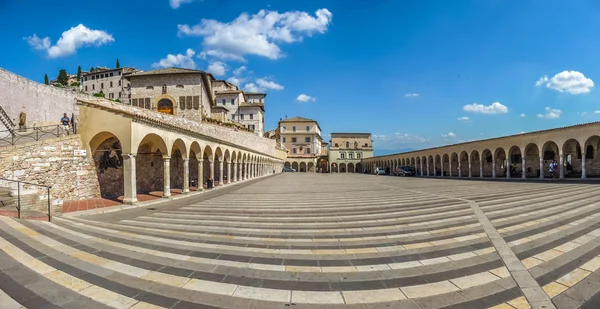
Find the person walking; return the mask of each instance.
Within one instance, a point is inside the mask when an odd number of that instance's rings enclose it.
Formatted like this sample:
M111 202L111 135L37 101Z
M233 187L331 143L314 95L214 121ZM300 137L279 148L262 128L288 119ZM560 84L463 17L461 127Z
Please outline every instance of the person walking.
M549 172L552 180L556 179L555 178L555 174L556 168L557 167L556 160L554 160L550 163L549 168Z

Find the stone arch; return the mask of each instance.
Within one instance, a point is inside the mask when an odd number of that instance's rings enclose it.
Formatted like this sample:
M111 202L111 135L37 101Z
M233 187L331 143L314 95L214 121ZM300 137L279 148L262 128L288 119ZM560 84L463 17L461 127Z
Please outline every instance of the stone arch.
M500 147L499 147L494 151L494 155L495 165L493 168L495 168L496 177L505 177L506 169L506 165L507 157L504 148Z
M177 113L177 101L171 96L167 94L164 94L159 96L154 100L153 105L153 109L157 111L158 112L167 114L176 115Z
M348 163L348 172L353 173L355 172L355 165L352 163Z
M479 153L477 150L473 150L470 154L471 164L471 176L474 177L480 177L481 175L481 161L480 163L481 158Z
M144 193L149 193L150 195L167 197L171 194L170 189L166 192L164 177L165 158L170 156L169 148L163 138L153 133L145 135L136 146L137 151L136 162L136 173L138 170L136 181L137 192Z
M332 173L338 173L339 171L339 167L337 163L336 162L332 162L331 164L330 171Z
M420 157L416 157L415 162L415 171L416 175L420 175L421 171L421 159Z
M584 143L585 161L586 162L585 177L595 178L600 177L600 164L593 164L599 161L598 157L600 146L600 136L594 135L586 139Z
M426 156L422 156L421 161L422 166L421 168L422 172L421 176L423 176L427 175L428 171L427 166L427 158Z
M231 177L232 179L230 167L231 159L231 153L229 149L225 149L225 151L223 157L223 179L225 183L231 183Z
M363 170L363 166L361 162L357 162L359 163L356 163L356 171L357 173L361 173L365 172Z
M508 170L505 172L509 173L510 177L514 177L519 178L521 177L522 169L522 160L523 158L521 150L519 146L513 145L515 146L510 147L508 151L507 158L507 162L506 162Z
M187 146L183 140L178 138L171 146L171 153L169 165L170 165L170 185L171 189L175 188L183 190L184 186L184 163L183 158L188 158L187 151Z
M189 169L190 177L189 175L190 183L190 190L196 190L200 189L200 184L202 180L199 173L198 164L202 159L202 150L200 145L197 141L193 141L190 146L189 155Z
M435 158L431 155L430 154L427 160L428 164L428 175L431 176L435 175L434 164L433 165L434 159Z
M486 177L492 177L493 175L493 167L494 155L490 149L485 149L481 152L481 156L480 160L482 161L483 176Z
M578 140L574 138L570 138L563 143L562 150L564 160L563 164L559 164L559 168L563 168L564 176L566 178L580 178L582 171L582 159L584 161L585 151L581 146Z
M442 162L442 158L439 154L437 155L436 155L434 160L435 168L434 175L438 176L442 176L443 175Z
M299 172L306 172L307 166L305 162L300 162L299 167L300 168Z
M530 178L538 178L540 175L540 153L538 145L534 143L530 143L525 146L524 150L525 168L525 177Z
M443 154L442 159L441 171L443 176L449 176L450 174L450 156L447 154Z
M468 177L469 175L469 156L468 151L464 150L462 151L461 151L458 157L459 164L460 168L460 176L464 177Z
M542 147L542 151L541 152L543 165L540 173L543 175L549 175L549 165L555 160L559 162L560 149L557 143L552 140L549 140L544 143Z
M452 152L450 156L451 158L451 169L449 169L450 175L451 176L458 176L458 155L456 152Z
M313 162L309 162L307 165L307 171L313 173L315 172L315 168L316 168L314 163Z
M296 161L292 162L292 169L294 169L297 173L299 170L298 162L294 162Z
M203 148L204 149L202 157L203 163L203 177L202 184L206 184L208 180L208 179L212 179L214 182L214 150L212 146L208 145Z
M344 163L340 163L339 166L339 172L341 173L345 173L347 170L346 164Z
M100 132L93 137L89 143L91 152L91 156L94 161L96 169L96 174L100 188L100 196L103 198L116 200L121 198L124 194L125 190L124 185L123 153L120 139L114 134L107 132Z
M401 165L404 166L406 165L406 162L404 158L401 160Z

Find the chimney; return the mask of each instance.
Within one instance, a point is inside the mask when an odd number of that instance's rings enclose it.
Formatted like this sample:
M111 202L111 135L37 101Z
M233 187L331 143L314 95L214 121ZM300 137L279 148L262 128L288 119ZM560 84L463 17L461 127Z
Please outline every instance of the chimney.
M286 114L285 117L286 121L288 117Z

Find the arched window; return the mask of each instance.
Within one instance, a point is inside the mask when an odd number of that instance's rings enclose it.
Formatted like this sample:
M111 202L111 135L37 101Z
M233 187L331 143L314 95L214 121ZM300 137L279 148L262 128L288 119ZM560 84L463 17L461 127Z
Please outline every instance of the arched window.
M162 94L166 94L167 92L167 87L165 83L162 87Z
M182 85L176 85L176 88L184 88L184 86Z
M354 144L354 148L357 149L358 147L358 142L355 141Z
M349 148L350 143L348 142L346 142L346 149L350 149Z
M161 99L157 104L157 111L161 113L164 113L173 115L173 106L172 102L168 99Z
M340 158L343 159L345 158L345 153L340 153Z

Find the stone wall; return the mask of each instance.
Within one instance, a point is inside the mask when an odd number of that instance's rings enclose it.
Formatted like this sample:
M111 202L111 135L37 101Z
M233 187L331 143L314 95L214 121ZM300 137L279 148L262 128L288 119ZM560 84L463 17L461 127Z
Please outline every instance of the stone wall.
M8 179L23 181L32 183L52 186L51 193L53 200L73 200L99 197L100 189L93 160L90 155L86 156L75 156L73 150L84 149L81 144L79 135L71 135L28 144L0 148L0 167L1 173L0 177ZM8 182L0 182L0 186L11 186ZM39 193L45 195L45 190Z
M0 68L0 105L7 113L17 126L19 122L19 115L22 111L26 113L26 125L29 127L35 125L39 126L43 125L58 124L64 112L70 116L74 111L74 106L77 97L88 98L88 95L63 88L59 88L38 83L15 74Z

